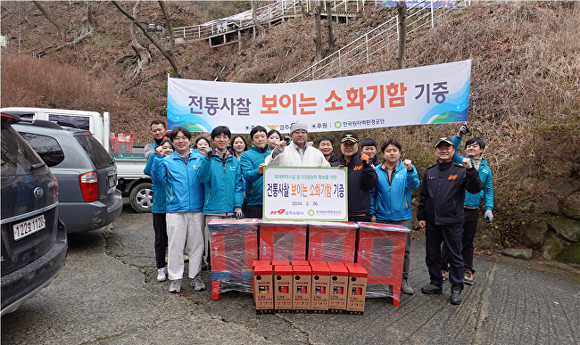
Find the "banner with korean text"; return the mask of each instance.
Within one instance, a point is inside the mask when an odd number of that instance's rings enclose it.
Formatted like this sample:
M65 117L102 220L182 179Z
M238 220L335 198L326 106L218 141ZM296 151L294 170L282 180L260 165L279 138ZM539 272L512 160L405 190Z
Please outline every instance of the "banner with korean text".
M263 219L268 220L306 220L329 221L348 221L347 168L289 167L265 167L263 175Z
M471 60L354 76L295 83L277 84L254 84L204 81L168 78L168 128L182 126L197 132L211 132L216 126L227 125L233 133L249 133L254 126L261 125L268 129L276 129L283 133L287 133L292 122L299 121L307 124L310 132L333 131L424 124L462 122L466 121L469 101Z

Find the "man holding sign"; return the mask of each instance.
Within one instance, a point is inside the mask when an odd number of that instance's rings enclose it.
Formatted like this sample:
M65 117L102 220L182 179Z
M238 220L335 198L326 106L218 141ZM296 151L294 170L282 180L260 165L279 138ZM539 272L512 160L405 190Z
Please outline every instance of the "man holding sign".
M266 160L266 164L269 166L280 166L329 167L329 164L320 150L308 145L308 138L307 125L299 122L295 122L291 124L290 131L291 142L288 143L282 139L273 150L271 155Z

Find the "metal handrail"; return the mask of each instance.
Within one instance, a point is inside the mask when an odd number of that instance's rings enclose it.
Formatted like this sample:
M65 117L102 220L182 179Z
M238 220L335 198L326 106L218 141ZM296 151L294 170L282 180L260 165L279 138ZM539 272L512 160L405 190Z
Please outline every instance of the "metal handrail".
M339 50L310 66L285 82L298 82L308 80L312 80L345 75L349 68L355 68L356 64L366 59L367 64L371 56L381 51L398 42L398 16L396 15L382 24L351 42ZM407 35L415 32L419 29L428 24L434 27L435 20L439 18L445 14L445 6L437 8L433 6L433 1L430 6L421 7L421 5L429 0L423 0L408 9L413 11L408 15L407 19L412 19L406 24ZM461 2L466 6L466 0L459 0L456 7L459 7ZM393 21L397 22L393 25L387 26Z

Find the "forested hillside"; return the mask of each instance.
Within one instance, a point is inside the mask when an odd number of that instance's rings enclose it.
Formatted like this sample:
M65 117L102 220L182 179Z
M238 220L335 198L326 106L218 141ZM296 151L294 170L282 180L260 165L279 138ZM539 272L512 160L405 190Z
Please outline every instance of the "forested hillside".
M580 2L474 2L464 10L457 11L434 28L409 37L405 53L406 68L472 59L472 67L469 121L473 133L488 142L484 155L490 163L494 176L496 221L485 229L480 229L476 243L482 248L502 248L521 244L532 248L545 257L580 262L580 40L576 37L580 23ZM45 9L59 23L61 35L32 2L2 2L2 33L10 36L8 51L2 51L1 106L31 106L111 111L113 130L135 133L137 143L143 144L150 140L147 125L152 119L166 116L167 75L173 70L160 52L143 37L139 42L151 52L152 61L144 67L136 82L131 83L137 63L130 45L129 22L110 2L92 2L91 11L96 27L82 42L56 50L61 44L71 41L81 33L85 8L82 2L43 2ZM315 62L312 19L300 18L267 28L263 39L254 39L249 35L242 37L241 52L236 44L210 49L207 42L194 42L176 46L175 57L186 78L251 83L281 83ZM432 141L439 135L455 135L458 124L382 128L359 133L361 137L372 136L379 142L393 136L402 142L404 158L411 158L421 173L436 160L432 153ZM165 2L174 25L193 25L250 9L248 2ZM391 17L394 10L381 7L366 7L354 23L332 25L337 46L341 47ZM395 54L391 50L358 67L359 74L395 69ZM142 2L137 13L138 19L151 24L164 21L158 2ZM129 12L135 2L119 2ZM30 57L41 53L40 59Z

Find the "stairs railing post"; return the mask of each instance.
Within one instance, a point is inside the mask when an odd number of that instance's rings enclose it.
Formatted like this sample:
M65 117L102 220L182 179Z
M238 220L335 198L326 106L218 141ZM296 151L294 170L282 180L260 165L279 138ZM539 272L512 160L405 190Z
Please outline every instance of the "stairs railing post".
M339 68L339 76L342 77L341 59L341 50L338 51Z
M369 33L365 34L366 46L366 60L368 64L369 62L369 55L368 38L368 34Z
M434 28L434 12L433 1L431 1L431 28Z

